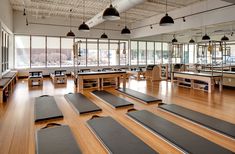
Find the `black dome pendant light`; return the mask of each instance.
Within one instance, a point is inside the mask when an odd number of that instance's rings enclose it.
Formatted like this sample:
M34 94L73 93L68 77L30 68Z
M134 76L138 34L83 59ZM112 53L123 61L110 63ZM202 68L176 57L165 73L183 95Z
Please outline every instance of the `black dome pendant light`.
M205 26L205 34L202 38L202 40L207 41L205 40L210 40L210 37L207 35L206 28Z
M193 40L192 30L191 33L191 39L189 41L190 44L194 44L195 42L194 38Z
M100 38L103 39L108 39L108 37L105 33L105 22L104 24L104 31Z
M195 42L195 41L192 37L189 42L190 44L194 44Z
M228 37L224 35L221 39L221 41L229 41L229 38Z
M202 38L202 40L210 40L210 38L206 33Z
M79 27L79 31L88 32L89 32L90 28L89 27L85 22L85 0L83 0L83 22Z
M110 6L108 8L107 7L103 13L103 19L108 20L119 20L120 19L120 15L118 11L117 11L115 7L113 7L112 2L111 0L110 1Z
M122 29L121 34L123 35L127 35L131 34L130 30L127 28L126 23L126 11L125 14L125 27Z
M167 10L167 0L166 1L166 12L165 16L161 19L159 25L162 26L167 26L175 24L174 23L174 22L173 18L168 15Z
M101 36L102 39L108 39L108 37L105 33L105 31Z
M175 34L174 33L172 43L177 43L179 41L175 38Z
M72 32L71 27L71 15L72 9L70 9L70 30L67 34L66 36L69 37L75 37L75 34Z

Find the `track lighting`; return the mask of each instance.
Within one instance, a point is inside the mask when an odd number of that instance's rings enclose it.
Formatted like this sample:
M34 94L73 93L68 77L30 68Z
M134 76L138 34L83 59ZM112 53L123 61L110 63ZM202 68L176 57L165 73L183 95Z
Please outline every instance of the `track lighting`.
M186 22L186 20L184 16L183 18L183 22Z
M26 17L26 26L28 26L29 25L28 20Z
M153 27L154 26L150 25L150 29L153 29Z
M174 24L174 22L173 18L168 15L167 10L167 0L166 1L166 13L164 17L162 18L161 19L159 25L162 26L168 26Z
M26 9L24 7L23 16L26 16Z

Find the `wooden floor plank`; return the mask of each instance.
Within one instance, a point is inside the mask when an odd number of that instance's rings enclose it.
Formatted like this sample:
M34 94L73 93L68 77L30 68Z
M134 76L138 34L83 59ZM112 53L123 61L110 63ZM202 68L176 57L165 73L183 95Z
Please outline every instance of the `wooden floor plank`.
M34 98L45 94L54 96L58 106L61 110L65 118L56 122L70 126L75 138L84 154L88 154L107 153L105 149L88 128L86 125L86 121L91 118L92 114L79 115L65 99L63 95L72 92L76 92L73 81L69 78L67 85L54 87L49 79L45 77L43 88L28 88L27 80L23 79L19 80L15 88L15 90L9 102L0 105L0 153L8 154L13 154L17 153L21 154L31 154L35 153L35 131L46 125L43 123L34 124L33 119L34 114L33 104ZM205 114L233 123L235 123L235 102L234 89L224 89L222 93L221 93L216 89L214 93L210 94L201 91L178 87L168 82L163 81L154 83L143 81L130 80L127 84L127 87L161 99L166 103L174 103ZM161 153L182 153L175 148L133 121L126 116L127 108L119 109L114 109L90 93L90 91L84 91L84 94L103 110L101 113L94 113L103 116L111 116L121 124L155 150ZM114 89L108 89L108 91L115 95L125 99L134 104L134 108L139 109L145 109L193 132L206 138L211 141L216 143L235 152L235 141L229 138L190 122L186 120L165 112L157 108L157 104L149 104L147 105L137 100L124 95Z

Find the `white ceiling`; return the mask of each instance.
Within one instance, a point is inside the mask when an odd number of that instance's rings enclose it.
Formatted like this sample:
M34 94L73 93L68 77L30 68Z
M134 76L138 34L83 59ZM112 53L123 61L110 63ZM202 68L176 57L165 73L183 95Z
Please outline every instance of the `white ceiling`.
M206 27L202 27L191 29L189 29L181 31L173 32L165 34L158 35L146 37L139 38L136 40L151 40L166 41L170 41L172 40L174 35L179 41L183 41L187 40L186 42L191 38L198 38L200 39L205 33L205 32L210 36L216 36L221 37L224 35L225 35L231 38L231 36L232 32L235 36L235 21L231 22L223 23L211 25Z
M23 12L24 8L26 9L26 13L37 18L48 18L52 16L68 17L70 14L69 10L72 9L72 14L73 18L83 19L83 0L10 0L12 6L14 10L21 11ZM145 19L154 15L161 14L165 12L165 6L166 0L147 0L143 3L138 5L131 9L126 12L127 24L131 23ZM86 21L90 19L97 14L106 8L109 4L110 0L85 0L85 11L86 13L85 17ZM174 10L203 0L168 0L168 10ZM118 23L125 23L125 13L121 13L121 21L115 21Z

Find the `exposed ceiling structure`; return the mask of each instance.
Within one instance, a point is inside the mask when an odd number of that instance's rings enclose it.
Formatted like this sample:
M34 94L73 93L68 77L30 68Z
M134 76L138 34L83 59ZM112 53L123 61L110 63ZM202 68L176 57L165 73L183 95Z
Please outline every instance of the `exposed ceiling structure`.
M171 41L172 38L173 40L173 35L175 35L175 37L179 39L179 41L183 40L187 40L192 37L193 38L199 38L199 39L205 34L205 30L207 34L211 36L221 36L226 35L230 37L232 34L232 36L235 35L235 20L234 22L220 23L222 24L209 25L211 26L197 28L180 31L164 34L159 35L140 38L137 40L159 40L157 41L166 40Z
M83 17L83 0L10 0L11 3L14 10L20 11L24 12L23 11L25 7L27 14L34 16L37 18L48 18L54 16L65 17L67 18L70 14L70 9L73 9L72 14L73 18L82 19ZM126 12L126 18L127 24L142 20L155 15L165 13L165 8L166 0L146 0L141 4L137 5ZM90 19L100 12L104 10L109 4L111 0L85 0L85 17L86 21ZM168 0L168 10L174 10L203 0ZM121 23L125 23L125 13L121 13L121 20L114 22Z

